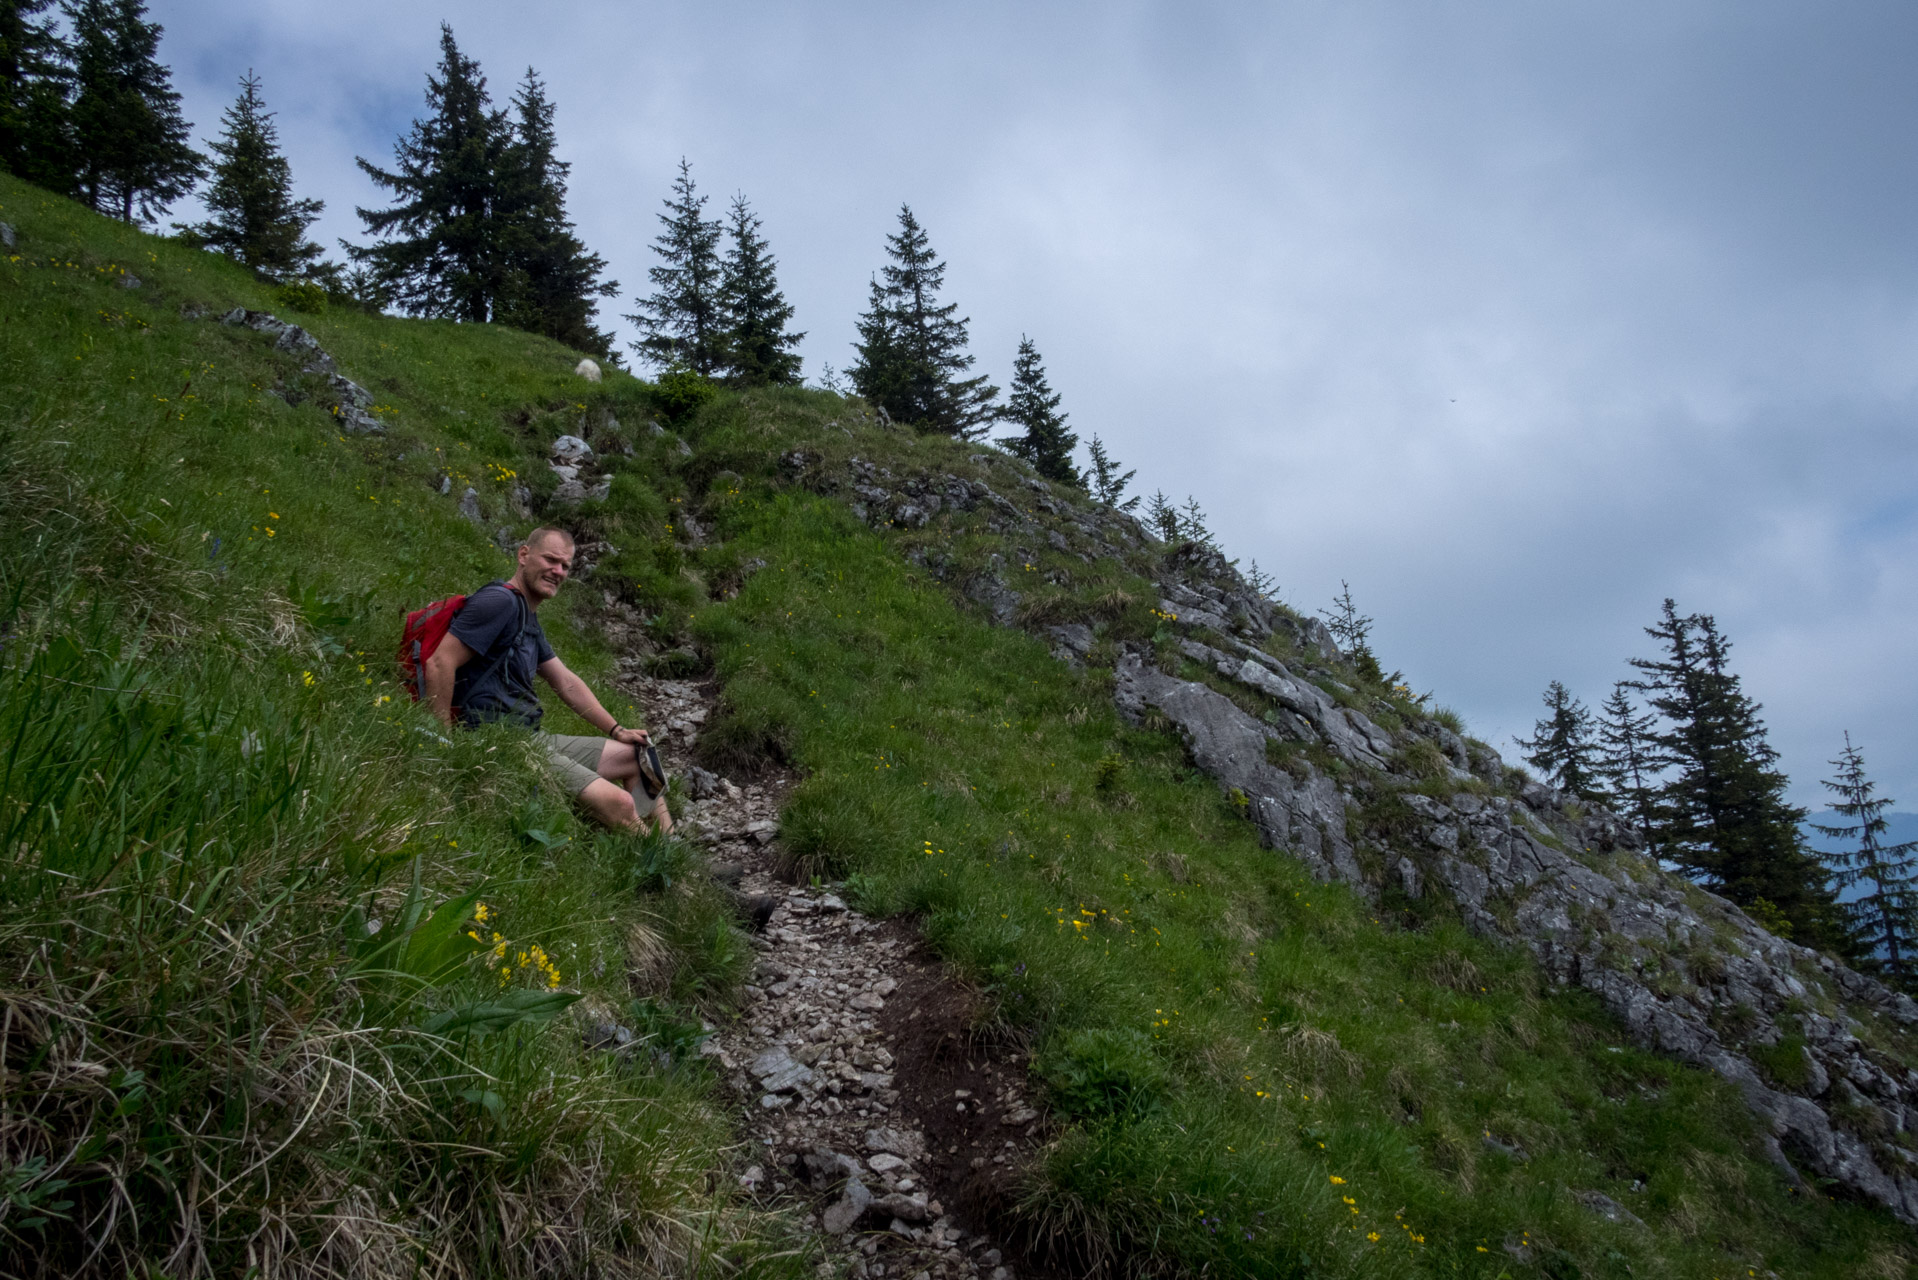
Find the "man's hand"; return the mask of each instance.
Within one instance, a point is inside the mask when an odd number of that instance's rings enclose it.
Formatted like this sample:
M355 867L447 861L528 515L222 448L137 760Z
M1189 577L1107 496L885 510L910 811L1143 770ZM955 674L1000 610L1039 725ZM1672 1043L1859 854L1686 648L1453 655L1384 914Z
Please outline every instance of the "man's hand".
M624 744L636 746L650 745L650 737L647 731L621 726L616 724L608 735L613 740Z

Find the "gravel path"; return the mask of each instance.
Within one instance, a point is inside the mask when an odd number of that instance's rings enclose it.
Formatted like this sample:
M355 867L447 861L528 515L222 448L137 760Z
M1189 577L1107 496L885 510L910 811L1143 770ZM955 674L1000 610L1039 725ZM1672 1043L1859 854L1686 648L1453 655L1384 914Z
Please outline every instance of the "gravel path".
M1004 1245L990 1236L995 1207L1041 1137L1041 1116L1026 1099L1024 1058L1018 1046L976 1034L972 995L950 979L907 925L865 918L827 887L793 886L780 877L777 816L793 778L774 775L740 785L688 765L692 740L711 708L715 690L706 683L629 675L622 685L642 704L664 757L689 785L682 831L707 848L713 861L743 866L742 893L769 895L778 903L764 933L753 938L759 957L737 1021L717 1027L700 1051L716 1064L736 1102L744 1151L735 1177L764 1206L793 1210L823 1247L822 1275L845 1267L853 1277L897 1277L901 1280L1010 1280L1015 1274Z

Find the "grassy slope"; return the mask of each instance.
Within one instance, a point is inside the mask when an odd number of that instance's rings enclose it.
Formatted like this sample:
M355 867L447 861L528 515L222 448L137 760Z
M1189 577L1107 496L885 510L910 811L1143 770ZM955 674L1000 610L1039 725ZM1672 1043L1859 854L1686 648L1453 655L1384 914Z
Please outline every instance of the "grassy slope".
M512 734L436 736L389 682L399 611L508 571L506 558L429 484L442 465L494 501L527 456L526 432L576 422L587 403L567 352L519 334L346 315L314 317L309 326L391 419L388 437L341 439L318 407L291 408L263 391L295 367L259 333L181 317L182 306L271 305L245 273L0 178L0 217L20 230L18 253L0 263L0 418L5 423L0 558L9 645L0 684L0 726L8 736L0 922L8 1026L0 1162L17 1202L0 1213L0 1271L17 1275L77 1272L92 1241L100 1274L290 1272L475 1274L692 1273L723 1254L782 1272L777 1240L710 1191L709 1172L732 1137L696 1070L625 1070L581 1049L570 1019L436 1041L415 1029L433 1013L550 987L534 947L600 1012L625 1005L630 954L656 961L639 979L662 997L727 985L745 956L717 901L687 888L636 896L633 842L592 836L577 825ZM430 956L368 955L354 912L385 920L392 938L415 864L431 901L478 889L488 918L458 917L504 949L435 970ZM606 661L563 608L547 624L577 668L604 676ZM591 399L632 413L645 388L618 376Z
M1526 957L1486 945L1443 920L1413 931L1387 927L1354 895L1312 882L1291 859L1258 848L1252 829L1167 736L1125 728L1111 709L1108 673L1067 671L1033 637L981 624L835 503L785 490L761 462L797 440L817 447L833 405L797 394L709 412L697 443L743 476L711 503L738 554L768 561L736 599L697 620L718 656L737 739L777 738L808 773L784 824L797 851L844 873L873 907L921 914L926 932L994 997L1000 1017L1036 1038L1056 1104L1073 1120L1027 1198L1032 1227L1076 1249L1149 1259L1161 1268L1246 1274L1731 1276L1750 1266L1795 1276L1905 1275L1910 1235L1874 1212L1791 1196L1758 1150L1750 1118L1731 1085L1634 1049L1586 996L1545 991ZM1568 1189L1604 1191L1645 1218L1650 1230L1607 1224L1572 1200ZM909 463L966 472L969 447L919 440ZM912 537L976 560L978 534L959 527ZM861 456L906 465L898 443L858 439ZM1488 1135L1528 1153L1523 1162L1485 1144ZM1124 582L1080 583L1082 596Z
M1632 1049L1585 999L1542 991L1529 964L1444 922L1397 930L1268 850L1167 736L1121 726L1103 672L1068 672L1027 635L985 626L840 506L786 485L775 460L793 447L967 471L969 448L881 433L834 396L794 392L722 398L689 429L693 458L648 435L586 528L616 544L593 581L651 612L662 644L692 632L715 658L729 701L706 746L741 761L783 750L809 773L784 822L795 855L850 882L873 908L918 913L930 937L988 992L1002 1022L1034 1042L1064 1129L1025 1197L1025 1225L1071 1252L1125 1256L1149 1270L1234 1274L1463 1275L1904 1275L1910 1234L1876 1213L1786 1194L1729 1087ZM539 940L592 999L618 1005L628 933L649 927L673 945L656 987L719 1000L739 960L709 901L683 891L631 898L632 848L586 838L537 787L507 737L427 744L413 712L375 704L398 609L498 572L501 558L431 485L443 465L497 502L511 470L544 484L537 446L609 406L630 425L644 418L645 388L617 374L585 397L564 351L513 333L342 314L311 322L325 346L392 411L387 440L339 440L318 413L261 397L274 359L259 335L176 318L181 302L264 304L241 272L93 219L17 185L0 185L0 216L27 233L0 302L11 457L7 562L43 633L87 627L83 605L105 599L116 624L149 617L140 666L157 690L220 703L186 761L227 790L205 816L245 875L220 882L222 932L131 917L214 874L201 853L94 873L102 905L76 930L43 871L7 863L8 957L63 928L125 958L90 1010L188 1009L273 1041L351 1020L356 993L310 977L341 950L340 913L380 875L390 900L413 852L448 893L492 876L488 895L517 940ZM756 1226L704 1197L696 1174L722 1140L689 1072L613 1076L551 1028L501 1050L502 1114L463 1099L472 1077L420 1089L430 1106L352 1113L278 1154L273 1195L337 1185L342 1163L396 1203L378 1211L410 1230L475 1186L482 1205L561 1204L560 1187L587 1187L577 1241L690 1251L669 1218L753 1252ZM77 511L83 575L28 574L29 515L50 505ZM442 1241L477 1242L473 1271L530 1270L524 1240L489 1240L476 1212L442 1229ZM1035 600L1133 595L1120 626L1140 627L1144 585L1109 564ZM968 563L1024 550L943 520L907 540ZM1572 1202L1570 1189L1603 1190L1647 1220L1647 1229L1609 1225ZM583 609L553 629L569 661L604 673ZM673 538L674 511L697 506L723 540L693 552ZM125 1076L76 1086L75 1108L119 1109ZM304 748L305 811L265 782ZM180 1084L188 1103L231 1095L234 1067ZM156 1188L154 1128L118 1122ZM473 997L460 980L413 998L421 1013ZM133 266L147 287L128 293L103 283L107 262ZM6 1160L53 1148L13 1124ZM421 1154L450 1133L495 1155ZM267 1007L304 981L313 992L292 1018ZM415 1036L373 1034L403 1070ZM526 839L528 829L573 836L556 856ZM176 998L171 973L218 973ZM264 1190L224 1226L267 1216ZM286 1100L256 1130L285 1137ZM171 1244L159 1228L138 1251L156 1261ZM314 634L331 630L346 652L323 658ZM105 966L77 952L66 983ZM1066 563L1034 552L1033 582ZM98 656L81 684L115 685ZM245 729L265 737L263 754L238 753ZM44 824L8 838L57 844ZM154 972L161 944L188 949ZM126 1061L156 1050L123 1036ZM596 1160L631 1182L588 1177ZM134 781L154 794L178 773ZM366 1135L344 1162L340 1134ZM48 1000L29 983L8 1000Z

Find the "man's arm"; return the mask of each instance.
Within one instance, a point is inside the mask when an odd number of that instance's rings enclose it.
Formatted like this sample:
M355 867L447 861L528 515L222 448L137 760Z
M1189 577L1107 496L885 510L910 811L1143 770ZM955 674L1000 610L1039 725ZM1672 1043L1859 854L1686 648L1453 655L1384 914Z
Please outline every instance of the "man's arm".
M591 689L558 658L554 657L538 666L538 673L554 690L557 696L583 719L603 733L610 733L617 724L616 719L605 710ZM619 740L631 743L643 743L649 740L645 731L623 728Z
M449 631L426 662L426 700L434 715L449 727L453 725L452 700L458 669L475 656L474 651Z

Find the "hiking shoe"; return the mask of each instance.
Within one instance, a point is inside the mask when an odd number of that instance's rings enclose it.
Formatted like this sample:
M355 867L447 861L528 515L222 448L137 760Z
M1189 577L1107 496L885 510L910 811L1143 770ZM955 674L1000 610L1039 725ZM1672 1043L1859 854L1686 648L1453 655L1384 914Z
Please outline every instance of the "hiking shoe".
M710 878L720 884L737 887L743 878L746 870L743 864L727 862L710 862L707 867L707 873Z
M648 743L636 748L636 759L641 783L649 799L656 799L666 790L668 782L657 751Z

